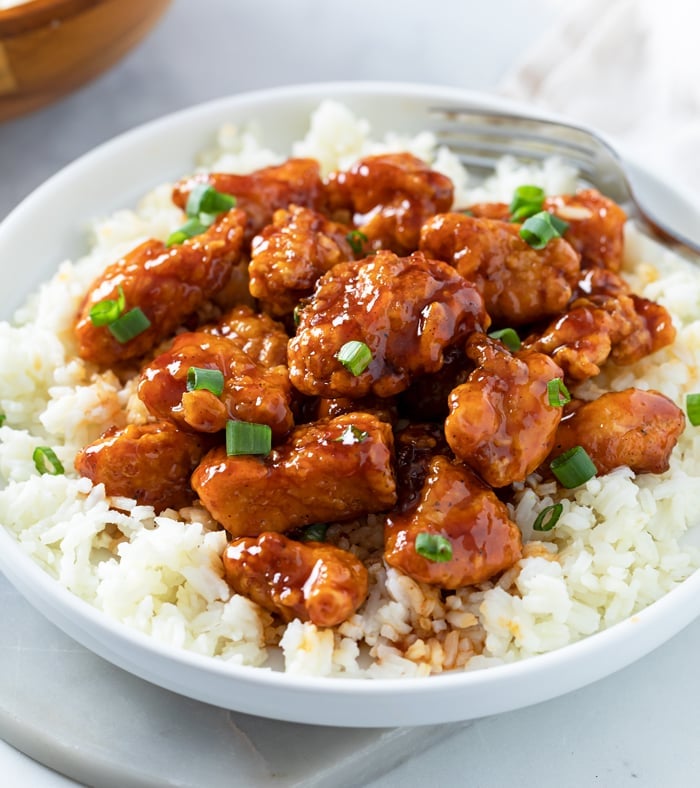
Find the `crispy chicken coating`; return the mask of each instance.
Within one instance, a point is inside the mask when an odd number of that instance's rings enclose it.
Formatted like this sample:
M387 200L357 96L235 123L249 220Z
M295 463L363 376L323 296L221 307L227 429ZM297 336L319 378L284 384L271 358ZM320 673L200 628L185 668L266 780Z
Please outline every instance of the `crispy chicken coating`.
M146 241L106 269L91 286L80 309L75 329L80 357L103 367L143 356L171 334L208 299L227 282L240 256L245 218L242 212L234 209L218 218L205 232L180 244L169 247L157 240ZM138 306L150 321L150 327L127 342L120 343L106 326L95 326L90 318L90 309L99 302L118 299L120 287L124 294L126 312Z
M421 226L432 214L449 210L453 200L453 184L448 177L431 169L421 160L409 153L389 153L362 158L347 171L331 173L327 185L331 210L345 209L352 212L354 225L367 237L370 249L388 248L401 256L417 250Z
M623 258L625 213L621 207L595 189L585 189L572 194L545 198L543 208L569 223L564 237L581 256L581 264L583 268L600 267L616 272L620 270Z
M602 365L610 358L616 363L622 365L630 364L672 343L676 333L669 314L663 306L637 296L621 294L616 296L594 295L574 300L566 313L551 323L541 335L534 334L523 343L524 347L549 355L564 371L567 377L574 381L581 381L599 374Z
M401 570L415 580L450 589L481 583L512 566L521 556L521 536L517 525L509 518L507 508L485 484L469 469L441 455L432 460L417 506L403 513L392 513L388 516L385 531L385 560L389 565ZM431 560L416 551L416 538L422 533L443 537L451 544L452 557L445 561Z
M562 238L554 238L542 249L537 250L528 245L518 234L521 225L489 219L473 217L458 213L435 215L425 223L421 231L420 248L427 256L452 264L464 278L474 283L484 299L487 311L495 323L505 325L521 325L559 313L566 307L579 276L580 265L578 253Z
M204 328L203 330L234 342L257 363L266 368L287 364L287 352L288 336L283 325L264 313L258 313L246 305L238 305L224 314L216 324Z
M258 364L233 341L227 338L203 332L179 334L173 342L171 348L158 356L142 370L138 386L138 395L151 413L158 418L169 419L186 428L212 433L224 429L229 419L270 425L274 439L281 439L289 432L294 422L290 407L291 389L286 368L282 366L266 368ZM220 370L224 378L224 387L220 397L205 389L191 391L186 388L189 367Z
M563 378L562 370L546 355L530 351L520 351L513 355L499 342L480 334L473 334L467 342L467 354L477 365L465 383L453 390L449 397L450 413L445 422L446 439L456 456L468 465L493 487L502 487L517 481L522 481L540 465L550 452L554 444L556 431L562 416L562 407L550 405L548 395L548 382Z
M317 542L303 543L289 539L281 534L267 532L256 538L246 537L236 539L229 544L223 554L225 578L232 588L288 622L296 618L323 627L336 626L350 617L364 602L368 589L368 573L361 561L347 551L328 544Z
M347 239L350 227L331 221L319 213L307 208L291 205L288 210L281 209L275 212L272 223L268 225L253 240L249 269L251 294L261 302L262 307L272 315L281 316L291 314L301 299L310 295L318 278L337 263L353 259L353 251Z
M382 397L392 396L405 389L413 377L437 371L442 367L445 348L462 340L473 330L486 328L490 322L479 293L447 264L427 259L420 252L403 259L390 252L382 251L365 260L339 264L318 281L314 296L301 312L297 334L290 342L288 350L290 377L294 386L304 394L327 397L346 396L357 398L372 393ZM357 375L344 367L336 356L344 344L354 340L365 343L373 355L366 370Z
M246 175L227 173L205 173L186 178L175 185L173 192L173 202L184 209L189 195L193 188L200 183L208 183L218 191L236 197L237 206L244 211L247 218L245 238L247 243L271 221L275 211L293 204L322 210L326 202L325 188L320 175L320 167L316 159L292 158L279 165L266 167Z
M620 270L623 254L626 214L620 206L594 189L585 189L568 195L546 197L542 207L567 222L568 227L563 236L581 256L581 264L583 268L600 267L616 272ZM509 204L500 202L470 204L469 211L475 217L493 219L507 222L511 220Z
M178 509L191 504L195 496L189 484L189 476L211 445L209 437L179 430L173 423L163 421L141 425L130 424L123 429L111 427L96 441L83 448L76 456L75 467L80 475L90 478L95 484L103 482L107 495L132 498L142 505L152 505L158 513L167 508Z
M287 440L265 456L227 456L223 447L214 450L207 455L192 475L192 485L210 514L234 536L256 536L266 531L280 532L317 522L332 522L352 519L365 514L390 509L396 502L395 480L392 465L393 441L391 427L370 414L357 412L343 415L336 418L296 427Z
M550 460L577 446L582 446L593 461L599 474L605 474L620 466L627 466L637 473L661 473L669 469L669 457L685 425L685 415L671 400L658 392L629 388L618 392L609 392L590 402L576 402L572 412L563 419L558 429Z

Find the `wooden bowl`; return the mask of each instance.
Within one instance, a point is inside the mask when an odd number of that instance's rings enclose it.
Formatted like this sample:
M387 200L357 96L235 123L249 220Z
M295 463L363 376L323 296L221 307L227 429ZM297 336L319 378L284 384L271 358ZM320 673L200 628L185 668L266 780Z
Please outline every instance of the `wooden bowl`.
M51 102L97 76L117 62L151 30L169 5L170 0L32 0L0 11L0 121L27 113Z

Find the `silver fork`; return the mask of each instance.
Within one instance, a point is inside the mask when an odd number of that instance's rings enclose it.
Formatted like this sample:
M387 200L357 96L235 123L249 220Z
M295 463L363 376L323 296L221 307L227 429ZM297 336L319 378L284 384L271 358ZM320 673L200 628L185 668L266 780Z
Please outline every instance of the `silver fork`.
M575 166L583 180L623 206L630 217L645 227L652 235L697 261L700 250L700 221L696 214L685 218L683 230L677 227L678 222L658 216L658 208L654 211L640 201L637 187L633 187L630 174L620 156L608 142L593 132L578 126L536 117L458 107L432 107L429 111L435 119L432 128L439 142L448 145L471 171L486 173L492 171L497 160L506 155L530 162L540 162L549 157L555 156ZM688 215L688 204L682 205Z

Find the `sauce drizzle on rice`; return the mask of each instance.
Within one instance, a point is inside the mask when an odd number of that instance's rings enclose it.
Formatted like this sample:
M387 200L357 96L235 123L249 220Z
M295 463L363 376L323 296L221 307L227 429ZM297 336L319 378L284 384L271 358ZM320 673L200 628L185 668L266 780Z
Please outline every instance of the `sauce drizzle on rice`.
M618 207L593 190L577 191L570 172L501 168L478 191L466 192L459 163L445 150L431 167L407 139L393 151L367 156L371 140L359 141L352 163L326 159L338 126L362 126L344 107L328 102L316 111L298 157L252 173L235 147L206 155L204 172L177 185L174 205L167 187L152 193L138 213L123 213L99 226L97 247L76 265L66 265L11 325L0 324L0 352L5 368L18 370L0 384L0 406L8 418L0 430L0 465L9 484L0 493L0 517L34 559L69 589L116 618L171 644L244 664L263 665L279 645L288 671L331 676L413 676L500 663L559 648L633 614L683 581L700 563L698 552L681 541L700 511L698 436L680 411L686 395L700 390L700 278L692 267L639 236ZM509 219L509 192L513 183L540 183L549 195L542 206L569 223L563 234L535 250ZM240 193L237 205L212 217L196 214L203 230L168 247L164 242L182 223L189 188L206 183ZM123 293L126 310L140 308L149 320L144 333L123 342L88 320L91 307ZM567 491L551 475L548 462L571 445L582 445L602 473ZM222 428L232 419L270 429L273 449L268 454L227 454ZM38 474L31 459L36 446L52 446L67 474ZM357 372L337 361L339 348L357 340L369 350L369 361ZM218 369L225 380L220 393L188 383L190 369ZM539 513L558 502L562 511L552 531L532 531ZM523 344L514 351L487 334L512 326ZM553 381L572 395L570 404L547 399ZM601 429L592 415L599 402L608 424ZM71 327L81 313L78 344Z

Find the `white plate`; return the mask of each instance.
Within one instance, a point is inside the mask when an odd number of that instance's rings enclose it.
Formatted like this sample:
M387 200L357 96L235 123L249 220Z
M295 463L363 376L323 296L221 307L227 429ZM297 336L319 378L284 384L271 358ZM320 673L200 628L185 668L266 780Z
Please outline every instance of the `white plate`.
M168 648L114 621L63 589L25 555L7 531L0 527L0 568L21 593L54 623L85 646L124 669L165 688L225 708L283 720L329 725L370 726L422 725L475 718L518 708L568 692L616 671L660 645L700 614L700 572L696 573L670 594L622 623L561 650L512 664L471 672L450 673L425 679L370 680L296 677L257 668L234 666L189 652ZM200 106L148 124L103 145L57 174L31 195L0 225L0 270L6 283L2 317L7 318L65 257L78 257L84 250L85 221L135 203L140 196L163 181L175 179L190 169L197 152L211 143L215 130L224 122L257 119L263 130L263 142L282 151L304 133L309 113L323 98L338 98L369 119L377 136L392 128L415 133L426 127L426 107L450 104L517 110L517 105L468 92L425 86L372 83L343 83L295 87L241 95ZM664 199L669 194L684 211L692 211L679 194L643 168L638 170L649 195Z

